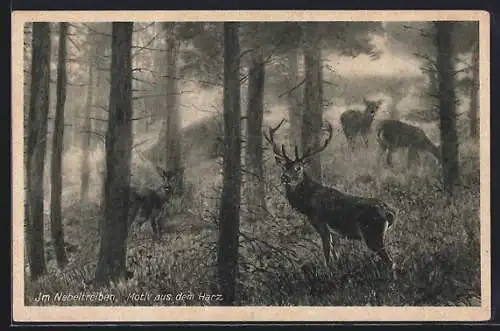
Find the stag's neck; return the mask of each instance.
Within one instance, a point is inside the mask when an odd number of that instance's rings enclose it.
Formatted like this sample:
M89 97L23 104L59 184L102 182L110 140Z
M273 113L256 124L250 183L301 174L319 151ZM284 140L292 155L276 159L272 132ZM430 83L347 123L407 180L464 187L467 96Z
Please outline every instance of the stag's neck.
M365 112L364 114L363 112L363 117L360 124L360 130L362 133L366 133L369 131L372 124L374 120L374 118L370 116Z
M308 215L312 212L311 197L316 191L318 187L322 186L320 182L315 181L311 176L306 173L305 172L302 181L295 185L286 184L285 186L287 199L291 206L295 209L303 214Z

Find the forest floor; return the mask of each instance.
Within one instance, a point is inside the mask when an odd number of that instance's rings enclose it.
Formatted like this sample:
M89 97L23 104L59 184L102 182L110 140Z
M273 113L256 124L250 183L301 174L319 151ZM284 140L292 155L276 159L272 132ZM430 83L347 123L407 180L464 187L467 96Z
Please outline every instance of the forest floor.
M243 210L240 231L240 272L238 280L238 305L374 306L480 306L481 300L479 196L479 144L465 141L460 144L460 184L451 203L444 197L440 180L440 169L430 155L422 157L420 166L407 171L403 153L396 154L394 168L390 169L378 163L376 146L350 153L347 149L343 137L338 133L322 156L324 183L350 194L380 198L398 209L398 219L387 235L387 246L399 269L398 279L394 280L379 267L377 257L360 242L354 242L335 237L338 256L334 267L328 270L324 265L319 236L303 217L290 209L278 184L279 174L272 157L266 150L265 172L267 189L265 210L254 223L246 221L248 214ZM217 294L216 257L218 206L217 194L221 181L220 168L213 160L192 164L187 175L188 193L184 198L172 201L167 230L160 243L151 241L151 229L147 223L131 229L127 246L127 264L132 277L127 281L101 291L115 295L117 301L109 305L213 305L217 303L199 300L199 293ZM74 198L67 198L63 212L66 242L70 243L68 266L61 271L56 268L48 228L45 238L47 244L48 274L33 284L25 275L25 301L27 305L39 304L32 299L40 293L95 291L90 281L95 270L99 245L98 225L99 207L96 203L80 204L76 193ZM148 293L152 296L146 301L130 300L129 293ZM193 295L176 300L179 293Z

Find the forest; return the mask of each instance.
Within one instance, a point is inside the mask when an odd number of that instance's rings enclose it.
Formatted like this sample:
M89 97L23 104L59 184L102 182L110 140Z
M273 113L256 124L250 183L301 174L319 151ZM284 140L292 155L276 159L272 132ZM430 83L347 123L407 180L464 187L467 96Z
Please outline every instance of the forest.
M479 21L392 22L371 21L291 22L33 22L24 25L24 305L138 306L481 306L479 113Z

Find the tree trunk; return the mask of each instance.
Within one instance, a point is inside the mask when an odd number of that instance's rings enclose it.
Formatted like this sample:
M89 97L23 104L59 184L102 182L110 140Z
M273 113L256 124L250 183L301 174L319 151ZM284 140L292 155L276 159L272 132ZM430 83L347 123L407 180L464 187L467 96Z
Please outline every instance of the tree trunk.
M132 77L131 54L133 23L112 23L111 78L108 128L106 134L106 171L104 215L102 226L99 255L99 259L96 270L95 277L96 284L106 285L111 281L117 281L125 278L126 268L126 260L127 218L129 207L130 179L131 169L132 125L131 121L132 113L132 98L131 83Z
M477 139L479 136L479 118L478 114L479 110L479 101L478 97L479 87L479 42L475 42L473 46L472 67L472 81L470 93L470 106L469 111L470 129L469 133L471 138Z
M166 102L165 121L165 134L166 148L165 152L166 162L165 166L167 171L172 171L176 173L175 180L175 190L179 193L183 191L183 172L181 168L181 148L180 117L178 101L177 78L177 63L179 43L176 39L176 35L175 31L176 27L176 22L165 22L164 26L167 50L166 55L166 91L165 104Z
M438 53L437 58L437 65L439 81L439 97L440 123L442 154L442 168L444 188L450 197L453 193L453 187L458 177L459 170L458 159L458 144L456 126L456 111L454 83L453 50L452 52L451 34L454 26L452 22L436 22L437 34L436 32Z
M299 83L298 64L299 49L294 48L289 51L286 54L288 65L288 87L289 92L287 95L287 100L289 109L290 133L290 143L299 147L301 143L301 126L302 112L300 102L299 91L300 89L296 87Z
M321 53L318 36L316 32L316 23L305 23L305 30L304 54L305 70L304 108L302 118L302 151L312 148L318 148L320 143L319 139L322 123L322 88L321 59ZM321 180L321 161L320 156L318 153L308 164L311 176L318 180Z
M262 128L263 120L263 104L265 77L265 65L261 47L257 49L252 54L251 64L249 70L248 93L247 122L247 140L245 158L246 171L247 175L247 189L246 196L249 215L249 220L254 221L260 218L262 209L265 205L265 190L264 181Z
M438 74L434 71L432 67L431 68L427 73L429 80L429 93L433 98L437 96L439 91L439 87Z
M31 240L29 247L31 274L31 279L36 280L46 272L46 268L44 252L44 167L46 150L47 128L49 105L51 41L50 34L50 23L37 22L33 24L31 85L27 155L27 181L29 208L27 235Z
M238 266L239 226L241 174L241 143L240 139L241 125L240 92L240 79L239 75L240 61L240 50L238 33L239 27L238 23L224 23L224 97L223 105L224 125L224 146L223 169L223 184L220 211L220 221L218 251L218 266L220 285L223 296L223 305L234 305L236 297L236 281Z
M107 114L101 107L105 105L108 101L109 93L109 54L111 27L111 23L106 22L104 23L96 23L96 28L101 34L94 36L95 43L94 58L94 68L95 72L94 87L96 93L92 93L92 103L97 106L90 109L91 116L105 119ZM106 121L93 120L92 123L91 128L96 134L103 135L105 134L107 125ZM101 141L96 139L91 139L89 145L91 150L97 147Z
M64 236L61 213L62 176L62 159L64 128L64 110L66 99L66 86L67 82L66 61L66 39L68 27L68 23L63 22L59 24L59 46L58 57L57 80L57 91L56 112L54 122L54 128L52 150L51 179L51 233L54 246L57 264L61 268L66 265L67 259L64 244Z
M165 86L163 83L167 77L163 77L166 72L165 62L167 59L164 52L166 48L162 41L167 39L158 37L161 33L165 33L163 23L154 23L154 29L156 38L154 41L154 48L158 50L164 50L154 52L153 59L153 76L154 88L150 93L156 95L153 97L146 97L145 102L150 116L147 122L148 127L154 124L159 119L164 118L165 111L163 109L164 98L160 96L166 92Z
M90 175L89 152L91 141L91 136L92 128L91 117L93 102L93 96L95 61L95 49L94 45L91 45L89 51L88 66L89 64L88 82L87 95L85 111L83 122L81 146L82 159L81 160L81 184L80 199L82 203L87 201L89 188Z

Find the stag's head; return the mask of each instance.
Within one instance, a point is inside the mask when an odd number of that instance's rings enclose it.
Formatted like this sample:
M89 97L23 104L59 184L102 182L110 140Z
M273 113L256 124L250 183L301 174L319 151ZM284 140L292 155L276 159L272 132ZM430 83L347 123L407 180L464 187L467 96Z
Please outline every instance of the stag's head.
M372 101L374 100L368 100L365 98L363 98L363 101L366 107L365 110L366 117L367 115L369 119L374 119L374 118L380 107L382 103L382 100Z
M174 170L169 170L167 171L157 166L157 169L162 181L160 189L163 194L167 196L169 196L174 192L178 177L180 175L183 170L183 168L178 169Z
M291 186L295 186L303 180L305 172L304 168L308 162L312 159L312 157L321 152L327 147L331 140L333 132L332 126L328 121L323 125L323 129L328 132L328 136L323 145L316 148L310 148L305 151L303 155L299 155L298 147L294 145L294 157L289 157L285 150L285 145L278 146L274 139L274 133L278 130L285 120L284 119L276 126L268 129L268 133L264 132L264 138L272 145L276 163L280 166L282 171L280 179L283 184Z

